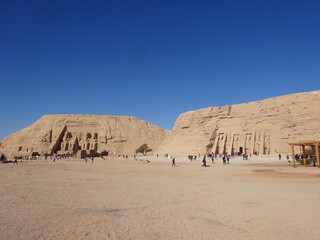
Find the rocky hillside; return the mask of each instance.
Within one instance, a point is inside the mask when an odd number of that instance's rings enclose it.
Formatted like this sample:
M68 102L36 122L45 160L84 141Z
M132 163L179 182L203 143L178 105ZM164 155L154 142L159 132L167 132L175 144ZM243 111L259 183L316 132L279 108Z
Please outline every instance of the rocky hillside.
M45 115L32 125L13 134L5 138L2 142L1 152L23 155L30 155L36 152L40 154L50 153L78 153L78 151L84 151L90 153L107 151L112 154L134 154L136 149L145 142L151 149L157 149L166 136L168 131L144 121L134 117L122 116L86 115Z
M316 140L320 141L320 91L309 92L287 95L249 103L219 107L213 107L184 113L179 116L172 131L164 141L156 153L162 154L179 155L212 153L221 154L226 153L230 154L239 152L251 154L268 155L274 155L279 153L286 154L290 152L288 142Z

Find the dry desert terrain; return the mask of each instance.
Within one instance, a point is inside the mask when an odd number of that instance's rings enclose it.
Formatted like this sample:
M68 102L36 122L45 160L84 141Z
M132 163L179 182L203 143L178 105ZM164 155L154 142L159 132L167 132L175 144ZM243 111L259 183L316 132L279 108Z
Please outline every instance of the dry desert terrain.
M190 162L183 158L176 158L177 167L172 167L169 159L145 156L144 160L110 158L106 160L97 157L94 162L75 159L53 161L45 160L22 162L15 164L0 164L1 183L0 188L0 239L75 239L219 239L278 239L319 239L320 233L320 172L319 168L301 166L294 168L285 160L269 157L255 157L245 161L234 157L229 165L223 165L219 158L214 165L208 161L210 167L202 168L201 161ZM147 157L150 163L145 162Z

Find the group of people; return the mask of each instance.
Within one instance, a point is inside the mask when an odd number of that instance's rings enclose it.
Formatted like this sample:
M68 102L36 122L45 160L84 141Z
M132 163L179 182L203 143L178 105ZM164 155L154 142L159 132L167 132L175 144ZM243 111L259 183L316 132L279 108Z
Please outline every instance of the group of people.
M10 162L18 165L18 160L21 161L26 160L24 161L33 160L39 160L40 158L40 156L14 156L13 158L9 157L9 158L3 154L1 152L0 157L0 162L5 163L9 162L10 164Z
M217 155L211 154L207 154L209 155L204 155L203 159L202 160L202 167L207 167L207 158L211 158L211 162L214 164L215 162L215 158L217 158ZM226 154L221 156L224 165L225 164L229 164L230 162L230 156ZM195 155L188 155L188 159L192 161L197 159L197 156ZM172 161L172 167L175 167L176 165L176 160L173 156ZM199 156L200 158L200 155Z
M76 156L73 154L67 153L65 154L54 154L53 156L49 154L44 154L45 160L49 159L47 158L53 159L54 156L56 159L66 159L73 158Z
M305 154L295 154L295 156L294 156L296 161L299 161L305 158L307 158L307 155Z
M280 153L278 156L280 161L282 157ZM289 160L290 156L289 158L289 155L286 155L286 159Z
M211 159L212 164L214 164L216 159L219 157L222 159L223 164L228 164L230 163L230 159L233 155L223 154L224 155L220 154L219 155L211 153L211 154L204 155L202 161L202 167L207 167L207 159ZM74 156L70 154L52 155L45 154L44 156L46 161L49 158L54 162L59 159L67 159L70 157L74 157ZM40 159L40 156L22 157L24 156L15 156L13 161L11 160L14 164L18 164L18 160L21 159L26 159L24 160L33 159ZM311 157L304 154L295 154L294 159L297 161L302 160L300 159ZM196 161L198 157L199 159L200 157L200 153L197 157L197 155L188 155L188 159L191 161ZM93 164L94 162L94 157L90 156L86 156L88 157L83 157L85 161L86 164L90 158ZM176 167L176 159L174 156L172 159L172 167ZM3 153L0 156L0 161L4 161L6 158ZM248 160L248 154L242 154L243 160ZM128 159L128 155L118 155L118 158L123 158ZM279 153L278 157L280 161L282 157ZM289 155L286 155L286 159L289 160ZM165 157L171 158L167 153ZM104 159L102 155L100 156L103 160ZM136 156L135 154L134 159Z
M190 161L198 159L197 158L197 156L195 155L188 155L188 158Z

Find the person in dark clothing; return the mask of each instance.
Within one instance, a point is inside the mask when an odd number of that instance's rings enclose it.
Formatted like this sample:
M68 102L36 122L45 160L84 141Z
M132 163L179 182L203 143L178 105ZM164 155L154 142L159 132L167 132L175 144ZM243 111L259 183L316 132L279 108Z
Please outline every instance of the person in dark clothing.
M279 160L281 160L281 154L279 154Z
M202 161L203 163L202 167L206 167L206 156L205 155Z
M173 158L172 161L172 167L175 167L175 158Z

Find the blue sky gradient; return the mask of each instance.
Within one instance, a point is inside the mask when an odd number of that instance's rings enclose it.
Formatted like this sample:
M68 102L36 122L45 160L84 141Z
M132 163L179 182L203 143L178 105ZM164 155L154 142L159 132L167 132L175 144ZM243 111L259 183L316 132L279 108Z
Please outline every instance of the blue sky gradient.
M279 0L182 1L51 1L27 1L1 0L0 5L0 82L1 96L0 139L29 125L45 114L89 114L134 116L164 128L171 129L177 117L183 112L208 107L243 103L288 94L316 90L320 90L320 0Z

